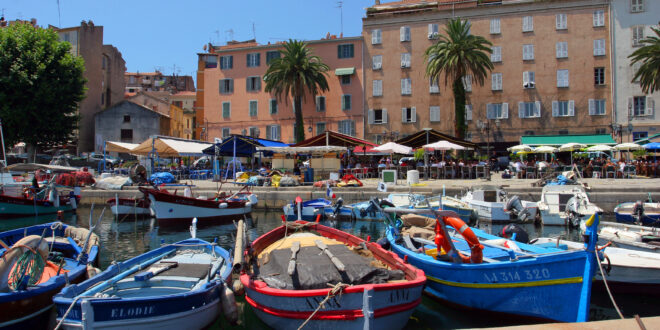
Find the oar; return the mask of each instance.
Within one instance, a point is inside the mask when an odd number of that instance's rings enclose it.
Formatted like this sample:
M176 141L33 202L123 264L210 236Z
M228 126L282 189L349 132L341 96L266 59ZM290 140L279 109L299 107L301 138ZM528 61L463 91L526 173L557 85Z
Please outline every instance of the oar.
M315 244L328 256L335 267L340 271L345 271L345 267L343 263L336 257L332 254L332 252L328 249L326 244L320 240L315 240Z
M289 276L293 276L296 266L296 262L297 254L300 248L300 241L296 241L292 243L291 250L292 254L291 256L288 267L288 274Z
M92 203L89 220L89 232L85 240L84 244L82 248L82 253L79 254L77 260L80 263L82 256L87 254L87 249L91 235L93 234L93 231L97 225L98 225L102 218L105 210L105 206L103 209L101 214L96 223L92 226L92 217L93 213L94 203Z

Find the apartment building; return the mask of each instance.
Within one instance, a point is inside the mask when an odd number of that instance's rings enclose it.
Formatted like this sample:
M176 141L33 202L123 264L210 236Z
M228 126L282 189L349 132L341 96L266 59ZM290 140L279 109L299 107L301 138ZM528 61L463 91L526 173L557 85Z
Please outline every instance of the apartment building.
M660 2L648 0L611 0L611 16L610 23L611 29L613 74L614 93L613 130L618 141L628 142L646 138L660 133L660 117L655 111L655 105L656 101L660 102L660 91L648 95L643 93L637 80L633 82L634 74L638 69L638 65L632 66L628 56L643 45L640 40L656 34L651 30L651 26L658 27L660 16Z
M184 125L182 137L188 139L197 139L197 136L195 134L195 118L196 96L196 91L183 91L171 95L170 97L172 104L178 107L183 109L184 117ZM200 139L204 139L201 136Z
M278 99L273 95L264 91L265 85L263 77L271 60L279 56L283 47L282 43L262 45L253 40L242 42L231 42L223 46L214 46L209 44L208 53L200 53L198 65L196 120L196 134L204 140L211 140L215 137L226 137L233 133L294 143L294 121L293 100L289 98ZM363 71L362 64L363 42L362 37L337 37L328 35L326 38L307 42L313 54L319 56L324 63L331 67L326 76L330 90L317 96L305 95L302 108L306 138L330 130L358 137L364 137L364 123Z
M479 86L468 76L463 79L467 94L466 118L468 127L466 137L474 142L502 147L519 142L522 135L606 134L611 132L612 96L608 0L505 1L485 1L447 0L435 2L409 0L375 5L367 9L363 24L363 37L365 41L365 95L368 114L365 137L378 143L388 139L398 139L428 127L453 136L455 119L451 81L431 81L425 74L426 64L424 53L444 32L445 23L453 17L468 20L472 25L470 33L482 36L493 43L491 59L495 67L483 86Z
M126 86L126 93L131 96L140 91L166 91L172 93L176 93L182 91L195 91L194 81L192 76L171 75L165 75L159 71L153 72L127 72L124 74L124 78Z

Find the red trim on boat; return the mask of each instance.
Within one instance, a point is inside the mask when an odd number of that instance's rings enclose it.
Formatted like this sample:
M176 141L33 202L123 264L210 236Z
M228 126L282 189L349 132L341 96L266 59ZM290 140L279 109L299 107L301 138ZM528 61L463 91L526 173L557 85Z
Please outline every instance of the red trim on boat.
M197 207L217 209L220 203L227 203L227 208L231 209L234 208L240 208L244 207L247 201L245 200L232 200L230 201L222 199L217 200L213 199L200 199L173 194L165 191L140 187L140 191L146 194L152 195L157 202L165 202L177 204L193 206Z

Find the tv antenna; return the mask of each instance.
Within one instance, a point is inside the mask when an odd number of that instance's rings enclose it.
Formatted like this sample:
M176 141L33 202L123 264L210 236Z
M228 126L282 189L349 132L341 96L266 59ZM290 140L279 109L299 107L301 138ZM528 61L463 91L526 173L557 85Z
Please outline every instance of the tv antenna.
M256 33L255 24L256 23L252 22L252 30L253 34L253 38L256 42Z
M227 38L227 36L229 36L229 40L234 40L234 30L232 29L228 29L230 30L226 30L225 33L226 41L228 41Z
M58 27L61 28L61 15L60 4L60 0L57 0L58 14ZM4 10L3 12L3 17L4 15Z
M343 35L343 1L338 1L337 3L337 7L335 7L340 9L340 30L342 37Z
M220 43L219 38L220 31L219 30L215 30L214 33L216 34L216 38L215 43L219 44Z

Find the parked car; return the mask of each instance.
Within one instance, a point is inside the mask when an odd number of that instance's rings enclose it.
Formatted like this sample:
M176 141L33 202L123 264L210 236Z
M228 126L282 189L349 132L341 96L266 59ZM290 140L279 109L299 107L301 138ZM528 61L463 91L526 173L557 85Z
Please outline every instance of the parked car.
M92 153L88 156L88 160L94 162L99 162L104 160L104 154ZM112 166L119 164L119 159L115 157L107 155L105 155L105 160L108 165L114 165Z

